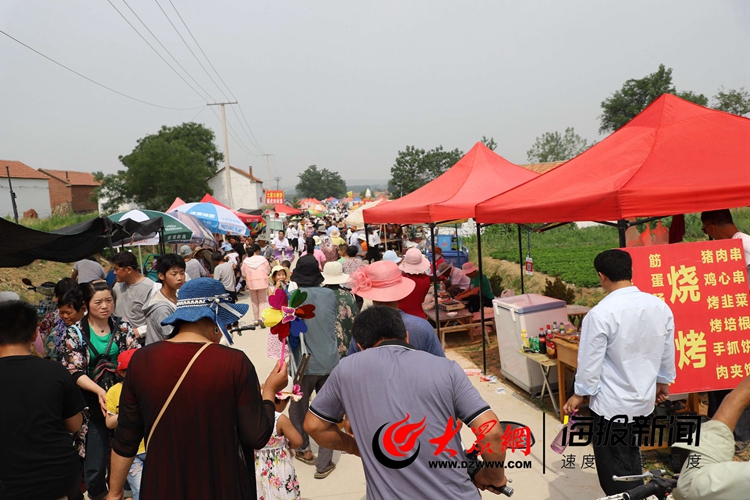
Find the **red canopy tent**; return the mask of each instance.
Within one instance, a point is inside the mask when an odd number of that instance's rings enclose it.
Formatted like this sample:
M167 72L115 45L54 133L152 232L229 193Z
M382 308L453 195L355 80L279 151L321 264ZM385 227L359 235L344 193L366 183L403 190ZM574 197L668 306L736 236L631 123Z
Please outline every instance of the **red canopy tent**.
M172 204L171 205L165 212L170 212L174 210L178 207L185 204L185 203L180 197L176 197Z
M220 202L207 192L201 200L201 202L206 203L210 203L215 205L220 206L229 210L241 220L245 224L263 221L262 216L245 214L241 212L234 210Z
M277 204L273 206L276 213L282 213L291 216L296 215L300 215L303 213L299 210L282 204Z
M750 189L750 119L702 107L665 93L623 127L580 155L534 180L479 204L476 208L477 221L484 223L525 223L618 220L623 235L627 222L623 219L642 216L664 216L748 205Z
M483 143L479 142L449 170L434 180L415 191L401 198L363 211L365 224L391 223L406 224L431 223L433 235L435 231L435 223L445 221L475 217L475 209L477 202L487 199L537 177L537 174L509 162L489 149ZM479 273L483 272L480 225L477 225L477 242ZM439 309L437 305L437 278L433 282L438 336L440 331ZM480 293L480 317L481 331L484 332L485 314L483 300ZM483 368L486 373L486 353L485 336L482 332L483 346ZM431 238L432 244L433 270L435 267L435 238Z
M539 175L509 162L489 149L483 143L479 142L452 167L439 177L415 191L390 203L363 210L364 222L370 224L396 223L405 224L432 223L474 217L476 204L515 187Z

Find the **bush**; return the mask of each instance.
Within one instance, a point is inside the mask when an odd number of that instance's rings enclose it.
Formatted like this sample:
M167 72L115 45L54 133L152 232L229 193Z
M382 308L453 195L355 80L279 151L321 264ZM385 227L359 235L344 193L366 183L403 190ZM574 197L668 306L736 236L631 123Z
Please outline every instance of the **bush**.
M488 277L489 283L492 291L495 296L498 297L500 296L503 290L503 281L502 277L498 274L493 274Z
M542 294L548 297L564 300L568 304L572 304L575 299L575 291L569 287L557 276L554 281L547 279L545 284L545 288Z

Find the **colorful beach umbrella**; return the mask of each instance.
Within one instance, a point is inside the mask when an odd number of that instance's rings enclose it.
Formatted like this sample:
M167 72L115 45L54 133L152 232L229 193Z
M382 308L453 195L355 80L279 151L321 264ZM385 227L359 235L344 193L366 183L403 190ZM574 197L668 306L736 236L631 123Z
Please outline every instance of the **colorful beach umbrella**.
M241 235L245 235L249 234L249 230L245 224L233 213L229 210L221 206L209 203L189 203L178 207L177 206L176 211L192 215L202 222L206 227L214 233L227 234L229 233Z

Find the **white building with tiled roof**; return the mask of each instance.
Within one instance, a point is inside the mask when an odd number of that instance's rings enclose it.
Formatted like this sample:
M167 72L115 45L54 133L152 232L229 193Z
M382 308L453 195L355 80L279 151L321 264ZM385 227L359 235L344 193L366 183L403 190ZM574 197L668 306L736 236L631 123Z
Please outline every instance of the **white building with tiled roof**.
M13 211L8 178L8 171L10 175L10 183L16 195L16 201L19 220L25 211L34 209L40 218L50 217L51 213L49 182L49 177L42 173L19 161L0 160L0 217L13 217Z
M252 167L248 167L248 171L244 171L234 167L230 167L230 179L232 191L233 206L230 207L236 210L241 208L255 210L265 203L264 190L262 180L253 175ZM212 190L215 198L222 203L229 206L226 185L226 177L224 168L221 168L213 177L209 178L208 183Z

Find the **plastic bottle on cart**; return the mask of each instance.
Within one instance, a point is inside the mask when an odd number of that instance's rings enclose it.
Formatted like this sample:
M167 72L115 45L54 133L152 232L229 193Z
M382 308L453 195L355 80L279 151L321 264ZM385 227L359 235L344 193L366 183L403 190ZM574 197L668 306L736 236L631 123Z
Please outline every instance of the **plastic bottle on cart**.
M546 353L549 359L556 359L557 357L556 349L556 345L554 342L555 334L551 334L547 336L547 351Z
M546 354L547 350L546 345L546 334L543 328L540 327L539 338L539 352L542 354Z
M553 333L557 333L558 331L558 326L556 321L554 321L552 327L552 331Z

